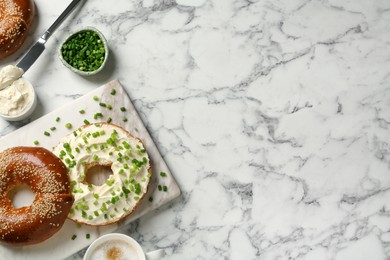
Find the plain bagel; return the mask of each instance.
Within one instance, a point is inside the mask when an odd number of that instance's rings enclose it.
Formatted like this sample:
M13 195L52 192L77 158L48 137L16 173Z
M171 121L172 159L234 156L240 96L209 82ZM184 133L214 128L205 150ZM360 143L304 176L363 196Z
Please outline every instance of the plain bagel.
M0 153L0 242L3 242L14 245L27 245L39 243L47 239L60 230L66 219L73 202L73 198L70 191L70 182L66 167L52 152L40 147L12 147ZM23 184L29 186L35 195L35 199L30 206L18 208L14 208L12 201L9 197L9 193L17 186Z
M1 0L0 3L0 60L5 58L17 51L21 47L25 40L32 25L35 13L35 8L33 0Z

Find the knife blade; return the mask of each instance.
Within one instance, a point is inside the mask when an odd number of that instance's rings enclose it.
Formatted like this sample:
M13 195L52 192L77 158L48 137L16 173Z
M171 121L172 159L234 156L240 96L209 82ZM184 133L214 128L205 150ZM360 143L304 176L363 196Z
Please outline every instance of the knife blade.
M49 28L38 40L29 50L16 65L16 66L20 68L25 72L26 72L39 57L45 49L45 44L54 32L61 24L65 19L82 0L73 0L68 6L62 13Z

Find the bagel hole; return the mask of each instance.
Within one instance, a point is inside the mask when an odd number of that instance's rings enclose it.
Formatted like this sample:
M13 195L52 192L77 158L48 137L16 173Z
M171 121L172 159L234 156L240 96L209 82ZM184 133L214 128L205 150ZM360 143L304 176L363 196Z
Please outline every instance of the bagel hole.
M108 166L96 165L89 168L86 173L86 181L88 184L92 184L96 186L100 186L104 184L110 177L113 173L112 169L111 171L111 166Z
M9 191L8 196L11 201L14 208L17 209L19 208L31 206L35 199L35 194L28 185L24 184L19 184L14 187Z

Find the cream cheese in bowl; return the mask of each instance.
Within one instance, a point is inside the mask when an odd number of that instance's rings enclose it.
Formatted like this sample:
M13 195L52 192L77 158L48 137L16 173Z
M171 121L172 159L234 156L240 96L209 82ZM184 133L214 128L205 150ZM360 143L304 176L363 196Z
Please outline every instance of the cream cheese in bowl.
M11 85L14 81L18 79L23 75L24 71L21 69L17 67L12 65L8 65L0 70L0 90L2 90L7 87Z
M9 65L0 70L0 116L9 121L17 121L22 120L26 118L31 115L36 106L37 100L35 92L33 87L29 81L21 77L23 74L23 70L15 66Z

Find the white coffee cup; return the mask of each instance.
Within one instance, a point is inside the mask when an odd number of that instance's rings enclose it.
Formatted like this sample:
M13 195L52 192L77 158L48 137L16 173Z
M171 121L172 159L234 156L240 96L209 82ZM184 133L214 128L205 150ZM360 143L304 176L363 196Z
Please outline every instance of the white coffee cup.
M85 254L83 260L103 260L110 259L109 256L111 256L111 259L115 259L114 256L117 256L117 259L136 260L155 260L159 259L165 255L165 250L161 249L145 253L140 245L137 241L130 237L126 235L118 233L112 233L101 236L97 239L90 245Z

